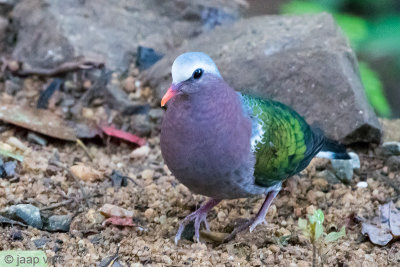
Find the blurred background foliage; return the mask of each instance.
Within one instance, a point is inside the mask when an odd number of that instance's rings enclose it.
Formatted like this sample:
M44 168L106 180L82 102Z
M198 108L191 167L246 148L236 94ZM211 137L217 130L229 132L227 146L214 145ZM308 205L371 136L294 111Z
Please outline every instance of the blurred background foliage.
M326 12L331 13L348 38L359 59L359 70L366 92L367 98L379 116L386 117L400 117L400 0L294 0L288 2L286 1L280 5L279 12L285 14L304 14Z

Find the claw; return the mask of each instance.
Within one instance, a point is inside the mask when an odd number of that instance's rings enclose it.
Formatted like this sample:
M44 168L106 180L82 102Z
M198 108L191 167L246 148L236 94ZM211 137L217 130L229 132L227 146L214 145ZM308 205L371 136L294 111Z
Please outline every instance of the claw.
M209 211L210 210L221 201L219 200L212 199L209 201L197 210L189 215L183 219L179 226L178 231L175 237L175 244L177 245L180 239L185 227L190 221L194 221L195 233L195 237L197 242L200 242L200 227L202 222L204 222L205 226L208 231L210 230L209 225L207 221L207 215Z
M257 218L251 225L250 228L250 232L251 232L255 229L257 225L262 224L268 225L267 224L267 222L264 217L264 219Z

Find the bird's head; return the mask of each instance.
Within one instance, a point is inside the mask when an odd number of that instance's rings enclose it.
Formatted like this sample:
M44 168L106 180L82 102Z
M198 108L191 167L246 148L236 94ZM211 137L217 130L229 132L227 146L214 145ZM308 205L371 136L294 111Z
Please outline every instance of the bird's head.
M206 82L216 78L220 80L221 76L216 65L209 56L201 52L189 52L181 55L176 58L172 66L172 75L173 81L171 86L162 99L161 106L163 106L172 98L178 94L192 94L198 92L208 83Z

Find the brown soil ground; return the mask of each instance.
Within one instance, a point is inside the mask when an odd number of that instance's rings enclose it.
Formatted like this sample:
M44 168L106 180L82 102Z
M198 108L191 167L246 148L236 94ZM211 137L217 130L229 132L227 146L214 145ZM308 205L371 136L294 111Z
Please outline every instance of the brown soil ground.
M376 170L385 173L394 181L399 181L400 174L389 173L383 164L384 159L377 157L369 149L358 150L362 164L361 169L350 185L338 184L328 184L325 180L314 177L315 169L329 168L329 163L320 160L314 161L309 168L286 182L282 191L274 202L267 216L268 225L260 225L251 233L247 231L240 234L232 241L226 244L205 240L199 244L185 239L176 246L173 240L180 220L198 207L206 198L192 193L171 175L164 163L162 158L157 134L148 139L150 153L143 158L133 159L130 155L134 147L126 143L112 142L106 145L92 142L87 143L89 150L95 157L92 162L82 149L74 144L51 140L47 146L34 145L26 140L27 131L12 127L0 134L0 141L5 141L10 136L15 136L30 148L25 153L25 161L16 168L19 181L10 183L7 179L0 179L0 210L15 204L30 203L41 208L72 198L77 198L81 196L78 184L68 176L66 170L49 167L49 160L58 157L60 161L70 166L79 161L105 173L97 182L80 182L90 198L91 210L82 200L51 210L46 213L75 215L69 233L52 233L29 227L2 225L0 229L0 250L35 250L34 239L49 239L43 249L54 266L96 266L107 256L113 255L119 246L119 262L125 266L312 266L312 245L297 227L298 218L305 218L317 208L321 208L325 215L325 227L327 232L346 226L347 235L336 242L318 245L320 256L317 261L327 266L400 266L400 243L395 242L383 247L373 245L361 233L361 226L357 218L370 218L377 214L379 205L396 198L395 190L373 174ZM224 201L211 211L208 217L212 232L229 233L235 226L256 214L263 201L261 197ZM113 204L134 212L134 227L102 226L98 210L105 203ZM115 189L107 176L113 170L117 170L132 178L126 187ZM359 188L355 185L360 181L368 181L368 188ZM12 235L20 230L23 240L13 240Z

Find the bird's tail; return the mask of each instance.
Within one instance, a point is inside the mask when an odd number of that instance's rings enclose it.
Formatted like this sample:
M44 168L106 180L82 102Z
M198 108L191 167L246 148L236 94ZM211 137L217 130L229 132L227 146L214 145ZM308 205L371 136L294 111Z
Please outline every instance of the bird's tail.
M316 157L332 159L352 159L346 151L346 147L338 142L334 140L325 137L324 139L324 143L321 150L320 151L316 156Z

